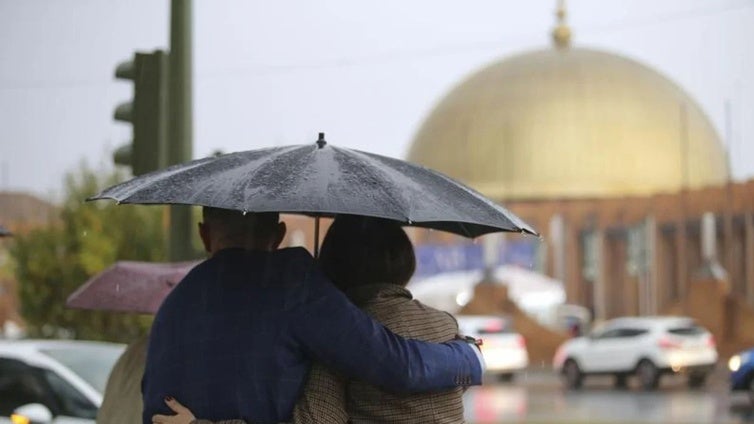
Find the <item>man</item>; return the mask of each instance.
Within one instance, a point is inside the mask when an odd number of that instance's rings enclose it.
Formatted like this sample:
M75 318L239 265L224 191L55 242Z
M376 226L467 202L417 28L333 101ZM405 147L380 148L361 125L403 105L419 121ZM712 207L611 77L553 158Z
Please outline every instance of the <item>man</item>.
M171 395L192 409L195 415L213 421L237 418L256 423L289 421L313 359L348 376L396 392L417 392L449 389L457 386L481 384L482 362L478 349L462 341L434 344L402 339L390 332L355 306L319 272L313 258L302 248L276 250L285 235L285 224L278 221L277 213L248 214L205 207L199 230L204 245L211 257L194 268L170 294L159 309L152 327L143 382L144 424L150 423L153 414L170 414L163 400Z

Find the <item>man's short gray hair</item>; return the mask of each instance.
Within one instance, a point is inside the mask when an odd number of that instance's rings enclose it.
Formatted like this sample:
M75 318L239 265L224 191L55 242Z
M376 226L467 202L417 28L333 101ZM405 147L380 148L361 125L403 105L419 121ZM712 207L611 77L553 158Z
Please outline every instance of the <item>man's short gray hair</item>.
M204 222L209 225L216 237L220 237L227 241L233 241L244 244L249 244L249 240L264 241L269 240L275 232L279 221L279 213L275 212L247 213L243 213L239 211L233 210L210 207L203 207L202 213Z

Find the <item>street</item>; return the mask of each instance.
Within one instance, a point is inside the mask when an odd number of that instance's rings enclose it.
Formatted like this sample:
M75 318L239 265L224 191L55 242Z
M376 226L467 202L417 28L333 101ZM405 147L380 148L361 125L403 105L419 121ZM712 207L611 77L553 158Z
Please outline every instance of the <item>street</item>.
M587 379L583 389L576 391L566 391L553 373L547 370L530 371L517 377L514 383L486 382L484 386L470 389L464 398L467 422L476 424L513 422L532 423L731 423L754 422L754 410L749 406L748 396L744 393L731 394L727 387L727 371L721 366L710 378L706 386L698 390L688 389L683 378L672 376L663 378L660 388L653 392L643 392L631 381L628 389L613 389L611 377L592 377Z

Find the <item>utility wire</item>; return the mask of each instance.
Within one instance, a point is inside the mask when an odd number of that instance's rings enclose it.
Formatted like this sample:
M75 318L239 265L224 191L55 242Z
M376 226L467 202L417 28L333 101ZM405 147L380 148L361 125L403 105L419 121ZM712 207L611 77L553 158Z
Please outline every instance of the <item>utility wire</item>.
M505 41L485 41L461 44L453 46L442 46L405 51L393 52L352 59L345 59L328 62L292 65L262 65L252 68L238 68L214 71L202 74L204 78L260 76L269 75L278 75L299 71L368 66L459 54L467 54L473 51L495 49L499 49L507 44L515 44L532 40L542 36L529 33L516 35L512 37L506 37ZM676 21L684 20L715 15L754 7L754 2L748 1L743 3L733 4L723 7L699 9L688 11L669 13L657 17L629 19L615 23L594 25L578 28L578 33L591 34L628 30Z
M467 54L473 51L499 49L507 44L512 44L529 41L541 37L541 34L535 35L529 33L508 37L503 41L498 40L459 44L454 46L442 46L402 51L396 51L349 59L343 59L317 63L282 65L266 65L262 64L251 67L242 67L217 70L203 73L197 73L196 77L203 80L230 77L240 78L273 75L281 75L303 71L331 69L380 65L460 54ZM685 11L667 13L657 16L628 19L611 23L587 26L578 28L579 33L590 34L630 30L666 23L716 15L754 7L754 1L730 4L722 7L711 7ZM100 79L96 80L78 80L23 83L12 86L0 86L0 91L32 90L37 89L60 89L105 86L110 86L115 80Z

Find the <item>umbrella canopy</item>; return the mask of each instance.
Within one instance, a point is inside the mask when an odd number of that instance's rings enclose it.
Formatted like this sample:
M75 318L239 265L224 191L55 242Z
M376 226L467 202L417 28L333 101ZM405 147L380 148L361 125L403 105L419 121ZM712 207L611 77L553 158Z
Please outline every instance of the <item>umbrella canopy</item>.
M503 231L537 234L535 230L512 213L470 188L436 171L393 158L328 145L320 133L320 138L315 144L272 148L233 153L187 162L141 176L109 188L87 200L112 199L122 203L147 204L180 204L206 206L250 212L300 213L315 216L330 216L348 214L386 218L410 225L446 231L468 237L476 237L487 233Z
M11 232L1 225L0 226L0 237L8 237L13 235Z
M198 262L157 263L130 261L119 261L104 271L91 278L68 297L65 305L72 308L126 312L149 313L154 314L166 296Z

